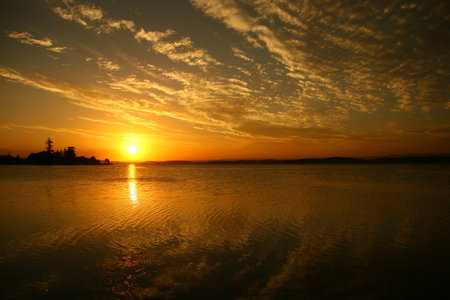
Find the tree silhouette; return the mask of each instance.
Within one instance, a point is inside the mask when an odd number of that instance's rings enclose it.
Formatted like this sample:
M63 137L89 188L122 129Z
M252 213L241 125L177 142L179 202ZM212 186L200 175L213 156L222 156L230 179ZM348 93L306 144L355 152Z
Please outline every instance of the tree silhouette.
M41 151L36 153L30 153L25 160L18 156L14 157L9 153L6 155L0 155L0 164L22 164L24 163L29 164L52 165L60 164L75 165L73 164L82 165L99 165L100 161L93 156L89 157L81 156L77 157L75 151L75 147L71 146L67 147L62 152L61 150L55 151L53 149L53 142L49 137L45 142L46 147L45 151ZM108 163L106 164L110 164L108 159Z
M63 162L66 163L71 164L75 163L76 157L75 151L75 147L71 146L67 147L69 148L64 149L63 156Z
M48 140L45 142L46 146L46 151L49 153L53 152L52 147L53 142L49 137Z

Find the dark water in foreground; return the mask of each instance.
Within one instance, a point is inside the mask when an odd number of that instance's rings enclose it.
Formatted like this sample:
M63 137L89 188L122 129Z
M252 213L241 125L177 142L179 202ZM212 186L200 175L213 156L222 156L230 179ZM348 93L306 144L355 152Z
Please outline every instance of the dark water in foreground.
M433 165L414 166L278 165L152 165L140 166L114 165L110 166L0 166L0 298L111 299L119 298L276 299L431 299L447 291L450 272L450 167Z

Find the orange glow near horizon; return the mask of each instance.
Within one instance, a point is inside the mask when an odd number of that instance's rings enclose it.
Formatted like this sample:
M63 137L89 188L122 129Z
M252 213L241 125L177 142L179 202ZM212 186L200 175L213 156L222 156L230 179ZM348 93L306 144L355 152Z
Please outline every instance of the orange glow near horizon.
M10 1L2 7L2 62L0 66L0 154L26 157L32 152L46 151L44 143L49 136L54 141L53 150L58 151L71 146L75 147L77 155L116 162L135 162L176 160L279 159L317 158L335 156L369 157L390 155L450 153L450 105L448 93L448 43L435 43L448 28L439 0L423 7L415 4L381 4L376 1L362 1L369 9L356 10L352 1L340 3L292 1L292 5L280 5L285 1L247 1L245 6L236 1L188 1L173 15L172 7L163 1L155 1L151 6L142 1L68 1L21 1ZM302 17L299 11L307 11L312 17ZM307 34L306 28L314 28L314 34ZM186 22L179 22L179 16L187 17ZM327 16L326 21L319 17L324 11ZM206 26L215 30L201 30Z
M76 149L77 156L94 157L101 160L108 158L113 162L121 162L138 163L148 161L159 161L182 160L199 161L229 159L265 159L269 158L280 159L318 158L336 156L368 157L411 153L411 149L419 153L428 153L450 151L445 141L424 143L424 140L418 140L413 143L407 143L403 141L395 141L392 136L390 141L374 145L369 141L323 141L319 143L303 140L296 142L281 142L277 143L272 141L261 142L257 141L251 142L245 142L237 139L233 140L218 139L206 136L201 140L197 137L194 142L190 142L189 137L180 137L164 140L159 137L146 135L142 133L132 135L128 133L124 134L117 129L111 132L111 140L106 140L89 137L67 136L41 135L25 132L21 135L20 144L12 145L10 149L0 151L0 155L9 152L14 156L19 155L23 158L28 156L32 152L45 151L44 141L49 137L54 141L54 150L60 150L73 145Z
M144 139L137 136L130 137L126 137L122 139L125 141L122 142L120 147L121 151L120 155L118 160L122 161L135 162L150 160L148 150L149 148Z

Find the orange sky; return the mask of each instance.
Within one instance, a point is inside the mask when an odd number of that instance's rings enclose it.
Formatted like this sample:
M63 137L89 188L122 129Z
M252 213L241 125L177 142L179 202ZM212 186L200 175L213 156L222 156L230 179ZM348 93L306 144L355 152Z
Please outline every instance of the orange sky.
M24 155L44 149L44 141L51 136L56 150L75 145L78 155L94 155L100 159L137 161L158 160L196 160L262 158L292 158L338 156L374 156L405 153L450 153L450 62L448 41L450 37L450 10L447 1L336 1L331 4L326 1L305 2L280 0L243 1L205 0L178 1L107 1L97 2L76 0L50 1L3 1L0 5L1 22L0 75L0 154L8 153ZM132 144L138 149L133 156L127 150Z

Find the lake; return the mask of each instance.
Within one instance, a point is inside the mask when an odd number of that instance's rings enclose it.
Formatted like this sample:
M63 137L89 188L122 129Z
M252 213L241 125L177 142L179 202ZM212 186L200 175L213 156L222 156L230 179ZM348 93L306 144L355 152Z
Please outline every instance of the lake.
M125 299L129 298L184 299L424 299L437 298L440 292L447 294L450 275L450 165L162 165L133 165L120 164L108 166L0 166L0 299Z

